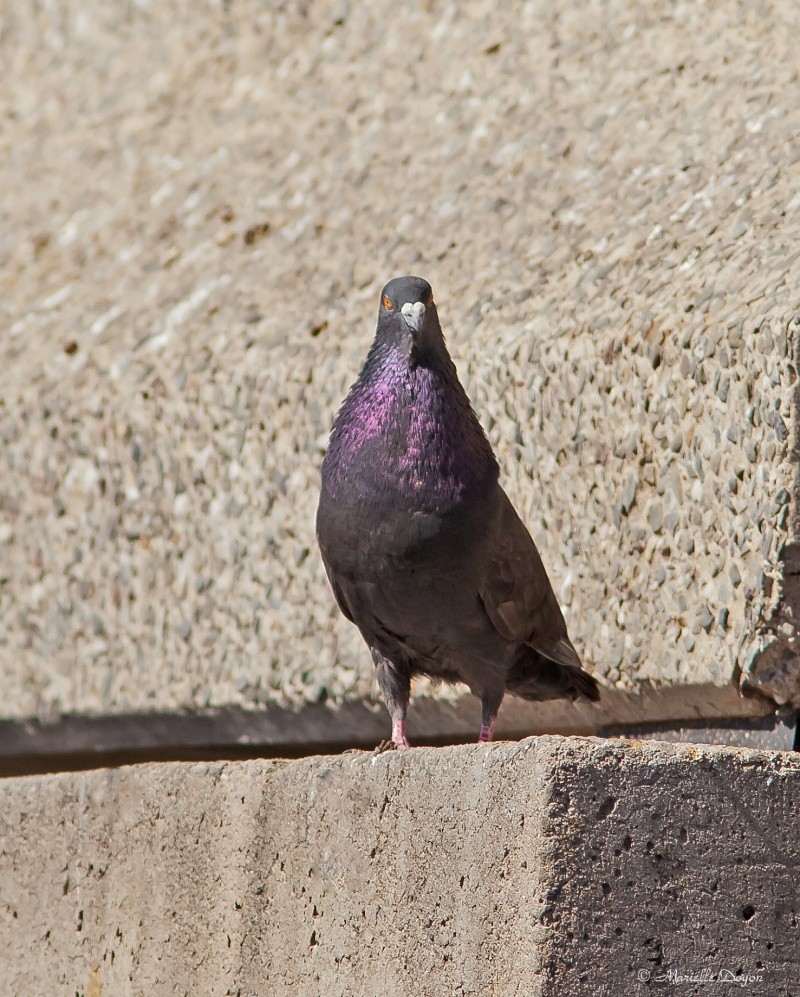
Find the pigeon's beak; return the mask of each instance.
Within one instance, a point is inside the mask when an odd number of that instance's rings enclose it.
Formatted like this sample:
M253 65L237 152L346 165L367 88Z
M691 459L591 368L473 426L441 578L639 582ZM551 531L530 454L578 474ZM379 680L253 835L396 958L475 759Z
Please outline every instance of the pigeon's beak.
M418 301L413 304L409 302L403 304L401 312L406 323L415 333L419 333L425 316L425 303Z

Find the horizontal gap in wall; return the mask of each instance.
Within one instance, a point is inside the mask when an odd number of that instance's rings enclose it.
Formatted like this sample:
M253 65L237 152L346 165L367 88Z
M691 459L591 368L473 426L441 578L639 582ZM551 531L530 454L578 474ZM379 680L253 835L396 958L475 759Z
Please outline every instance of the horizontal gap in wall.
M0 721L0 777L103 767L154 761L245 759L259 757L290 758L355 749L372 749L389 735L390 723L381 703L358 701L335 706L316 704L293 709L270 706L260 710L229 708L190 712L134 713L99 716L70 715L47 719ZM507 696L501 710L497 731L498 740L546 733L694 740L710 743L749 744L755 747L793 748L795 720L791 711L776 715L774 705L760 697L743 697L735 688L700 685L646 690L635 695L606 690L599 704L562 702L530 703ZM409 734L412 744L429 747L475 741L480 721L479 703L469 695L453 700L423 697L412 702L409 714Z

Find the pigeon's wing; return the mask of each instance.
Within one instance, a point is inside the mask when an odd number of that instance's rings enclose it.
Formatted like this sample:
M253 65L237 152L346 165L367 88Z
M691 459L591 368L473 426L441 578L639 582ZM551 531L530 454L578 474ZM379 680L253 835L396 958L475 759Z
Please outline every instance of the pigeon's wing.
M338 606L342 613L349 622L354 622L354 618L346 600L344 594L342 587L332 573L328 571L328 577Z
M565 622L536 546L505 493L498 487L499 506L491 532L487 569L480 595L485 610L496 631L507 640L526 644L547 659L568 668L581 668L581 661L569 639Z
M350 622L354 622L352 610L348 603L342 582L332 564L328 551L328 547L323 535L323 529L321 529L321 507L318 511L317 528L317 539L324 567L338 606L342 613Z

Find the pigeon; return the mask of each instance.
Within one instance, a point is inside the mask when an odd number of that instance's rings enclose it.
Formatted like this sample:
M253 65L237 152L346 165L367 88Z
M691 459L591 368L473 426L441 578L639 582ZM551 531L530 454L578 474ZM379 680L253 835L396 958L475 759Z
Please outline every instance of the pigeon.
M506 692L534 701L566 697L599 699L598 682L582 668L537 548L498 481L500 468L447 351L429 282L419 276L401 276L390 281L381 292L376 333L363 367L335 418L322 468L316 530L322 559L339 609L359 630L371 652L378 684L392 720L392 740L397 749L409 748L405 725L413 676L465 683L483 705L479 742L491 741L500 704Z

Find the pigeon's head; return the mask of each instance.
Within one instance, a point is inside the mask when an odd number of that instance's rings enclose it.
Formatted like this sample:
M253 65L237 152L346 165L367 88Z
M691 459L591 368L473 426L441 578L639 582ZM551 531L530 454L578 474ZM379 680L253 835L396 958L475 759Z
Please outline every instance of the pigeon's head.
M383 339L401 347L407 355L423 352L441 341L441 330L431 288L424 278L413 276L403 276L392 279L382 290L378 318L378 333Z

